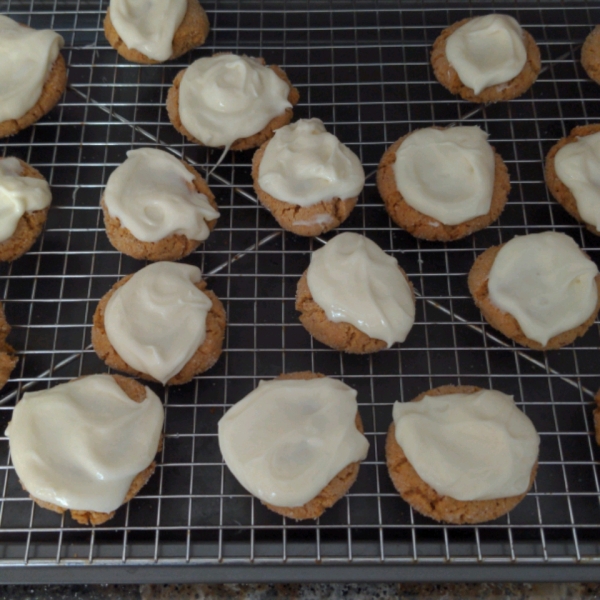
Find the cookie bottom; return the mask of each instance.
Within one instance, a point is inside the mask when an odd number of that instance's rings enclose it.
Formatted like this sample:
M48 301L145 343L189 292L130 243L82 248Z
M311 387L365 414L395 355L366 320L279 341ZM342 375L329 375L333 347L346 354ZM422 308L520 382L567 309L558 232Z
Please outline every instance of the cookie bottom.
M174 34L172 45L173 50L172 55L166 60L173 60L199 46L203 45L210 31L210 24L205 11L197 0L187 0L187 8L183 20ZM105 36L110 45L124 58L128 61L143 64L159 64L166 61L160 61L150 58L137 50L128 47L116 31L110 17L110 9L108 9L104 21L104 30Z
M560 139L550 150L546 158L545 169L545 179L549 190L556 201L575 219L579 222L584 224L587 229L594 234L600 236L600 232L594 225L584 221L578 209L576 200L569 188L560 180L556 172L555 159L557 152L566 145L577 141L578 137L582 137L600 132L600 124L592 124L573 128L567 137ZM600 28L599 30L599 42L600 44Z
M10 119L0 123L0 138L14 135L20 131L28 127L36 122L49 112L58 102L62 96L66 88L67 82L67 71L65 61L60 53L54 63L36 104L23 115L17 119Z
M193 240L182 234L173 234L155 242L145 242L135 237L127 228L123 226L118 218L110 215L103 196L101 202L106 232L111 244L119 251L138 260L161 261L175 261L186 257L206 241ZM218 210L215 198L207 183L195 169L184 161L181 161L188 171L194 175L193 185L196 191L207 196L209 202L214 209ZM208 227L211 232L217 223L217 219L207 222Z
M258 180L260 165L269 142L267 140L254 154L252 164L252 174L254 189L260 202L273 216L282 228L299 236L313 237L327 232L336 228L347 219L358 201L358 197L346 199L335 198L328 201L322 201L309 206L301 206L282 201L272 196L260 187Z
M230 150L238 151L258 147L273 136L275 130L282 127L290 122L293 116L293 108L287 108L283 113L275 117L260 131L248 137L235 140L231 145ZM194 143L204 146L202 142L196 138L186 129L181 120L179 109L179 90L182 79L187 69L184 69L178 73L173 82L172 86L169 90L167 98L167 110L170 121L177 131ZM288 101L294 106L299 100L299 94L297 89L293 87L286 74L281 68L275 65L269 66L277 75L281 79L287 83L290 87L288 97ZM259 59L264 66L264 59Z
M314 499L299 507L279 507L265 502L261 502L273 512L295 520L316 519L322 515L326 509L331 507L346 494L357 478L360 466L360 461L350 464L340 471ZM280 375L277 379L284 380L307 380L326 377L322 374L307 371ZM364 433L363 425L358 411L356 417L356 427L360 432Z
M582 47L581 58L581 63L587 74L593 81L600 84L600 25L597 25L589 34L586 38Z
M471 19L467 18L455 23L442 31L439 37L434 42L431 54L431 62L435 76L439 83L453 94L457 94L465 100L480 103L490 103L514 99L527 91L536 80L541 68L540 51L534 39L527 31L523 30L523 41L525 46L527 57L526 63L519 74L507 82L485 88L479 94L475 94L474 90L462 83L455 69L451 65L446 56L446 45L448 37Z
M0 302L0 389L2 389L7 382L18 361L13 348L5 341L10 332L11 328L6 319L4 309Z
M420 212L408 204L398 189L393 168L396 160L396 153L402 144L413 132L402 137L385 152L380 162L377 173L377 187L390 218L400 227L404 229L417 238L433 241L453 241L461 239L475 232L483 229L498 219L505 207L511 187L508 169L499 154L493 148L495 164L493 192L489 211L485 214L455 225L447 225L436 219Z
M24 213L19 220L15 231L10 238L0 243L0 261L5 262L10 262L20 257L28 251L33 245L41 233L46 222L49 206L43 209ZM41 173L36 169L23 161L19 159L19 163L23 169L22 176L30 177L45 180Z
M468 275L468 286L476 305L488 323L507 337L521 345L537 350L547 350L560 348L571 343L578 337L583 336L595 320L600 307L600 274L595 279L598 290L598 300L595 308L591 315L579 326L561 333L553 337L544 345L527 337L521 328L517 320L510 314L495 306L489 297L488 284L489 275L495 259L503 245L488 248L477 258Z
M211 368L217 361L221 354L226 324L226 314L221 302L213 292L206 289L206 281L200 281L194 285L211 299L212 306L206 317L206 338L182 369L165 384L168 385L181 385L192 380L194 376ZM122 372L139 377L148 381L161 383L148 374L138 371L126 363L120 356L110 342L105 328L104 317L106 307L114 292L132 278L133 274L118 281L107 294L102 297L94 314L92 332L92 346L99 357L108 366Z
M41 507L60 514L70 511L72 518L77 522L83 525L99 525L109 520L114 517L116 511L107 513L92 511L67 509L63 507L38 499L31 495L31 499ZM146 391L143 385L136 381L119 375L112 375L116 382L127 395L136 402L142 402L146 397ZM138 494L140 490L147 482L154 472L157 463L153 461L146 469L141 472L134 478L123 502L125 504ZM157 448L157 453L162 449L162 435ZM21 483L24 490L28 490Z
M403 499L418 512L439 522L458 524L473 524L494 520L507 513L522 501L533 484L537 470L537 463L533 466L528 491L520 495L490 500L461 501L448 496L441 495L421 478L406 457L401 447L397 442L395 436L395 426L393 421L389 428L386 440L386 460L389 474L395 488ZM446 385L424 392L415 398L413 402L421 401L424 396L437 396L456 393L473 393L482 389L474 386L462 386Z

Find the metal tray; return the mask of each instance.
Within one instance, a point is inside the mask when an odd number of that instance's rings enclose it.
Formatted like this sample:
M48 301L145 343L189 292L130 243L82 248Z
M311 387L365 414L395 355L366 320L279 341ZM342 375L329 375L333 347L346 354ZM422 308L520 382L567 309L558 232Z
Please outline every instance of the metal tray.
M600 88L588 79L579 62L580 45L600 16L598 3L400 2L396 0L205 0L213 30L205 46L168 65L141 66L125 62L108 45L101 30L107 0L0 0L0 11L35 27L53 27L65 37L70 86L62 102L35 126L1 143L0 154L16 155L37 167L49 179L55 196L44 235L25 257L0 267L0 288L20 361L9 384L1 391L0 432L5 430L14 402L25 389L40 389L78 376L107 370L90 348L90 323L97 301L119 278L144 266L112 249L104 233L98 202L108 176L134 146L160 146L202 168L213 165L220 154L188 143L170 126L164 104L174 74L197 58L220 50L246 53L283 66L302 95L295 117L318 117L361 157L369 178L363 196L342 230L364 233L400 260L418 295L416 324L404 345L369 356L346 356L314 342L299 323L293 305L296 282L323 239L303 239L281 231L271 216L255 202L250 175L251 152L229 153L210 180L223 216L205 246L188 259L200 266L226 307L229 321L225 350L216 367L186 386L156 390L165 399L165 442L157 472L140 494L105 525L91 529L34 506L21 489L10 462L6 437L0 437L0 582L84 581L513 580L597 580L600 576L600 486L592 419L593 393L600 387L598 323L571 347L545 354L517 347L487 326L469 296L465 276L478 253L517 234L552 229L571 235L599 263L599 240L578 225L549 196L543 181L543 158L553 143L575 126L599 118ZM394 400L409 400L423 390L445 383L486 385L514 395L541 433L540 467L534 489L509 516L476 527L443 526L415 513L396 494L386 472L383 443ZM371 450L350 493L317 522L297 523L274 515L246 493L223 465L216 438L216 425L223 412L264 378L307 368L340 378L356 389ZM481 125L509 167L512 185L509 204L496 225L451 245L420 242L389 222L374 183L375 168L386 147L412 128L460 122ZM433 79L428 50L442 28L459 19L495 10L511 13L533 34L541 49L544 68L533 88L517 100L479 107L454 98Z

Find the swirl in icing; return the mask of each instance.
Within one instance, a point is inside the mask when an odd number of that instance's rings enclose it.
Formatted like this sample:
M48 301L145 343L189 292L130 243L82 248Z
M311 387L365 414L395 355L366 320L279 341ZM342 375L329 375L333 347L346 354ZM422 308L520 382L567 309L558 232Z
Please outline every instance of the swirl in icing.
M356 427L355 421L357 413L356 391L341 382L327 377L308 380L285 380L261 381L256 389L232 407L218 423L219 446L226 464L240 483L251 493L262 501L281 507L300 507L316 497L337 474L348 465L366 458L369 443Z
M41 95L43 87L64 43L64 39L53 30L36 30L22 26L4 15L0 15L0 122L20 118L36 105Z
M598 293L595 278L598 274L598 266L583 254L577 244L567 235L555 232L542 232L513 238L501 248L495 258L489 274L488 285L489 297L492 303L515 318L527 337L545 346L552 337L578 326L587 320L596 308Z
M69 509L109 513L117 509L123 502L134 478L151 464L157 451L164 418L163 407L158 397L146 386L146 398L140 403L131 400L110 375L91 375L42 391L25 393L15 407L6 434L9 439L11 457L18 476L29 493L35 498Z
M307 271L307 283L314 300L323 310L330 321L349 323L372 338L385 341L389 348L394 342L404 342L414 322L415 312L415 302L411 287L399 267L396 259L386 254L376 243L357 233L345 232L334 237L324 246L312 254L310 266Z
M159 61L169 60L173 52L172 44L174 35L184 18L187 8L187 0L111 0L109 8L110 12L110 19L117 33L128 48L137 50L149 58Z
M523 32L518 22L508 15L490 14L485 16L473 18L453 32L446 40L446 56L450 64L456 71L462 83L471 88L477 94L491 86L508 82L521 72L527 60L527 54L523 39Z
M209 236L210 232L207 222L218 218L219 214L211 205L206 195L198 192L193 184L195 177L180 161L165 151L149 148L143 148L127 152L127 160L114 171L109 178L104 195L104 201L110 215L119 219L122 226L126 227L137 239L147 242L155 242L174 234L183 234L189 239L203 241Z
M211 299L194 285L201 280L201 272L197 267L180 263L156 262L135 273L131 279L114 291L106 306L104 317L104 325L108 339L119 355L128 365L165 384L183 368L206 338L206 317L212 306Z
M190 133L204 145L212 147L228 147L237 140L251 136L263 130L271 120L293 106L287 99L291 87L270 68L263 65L259 60L249 57L230 54L222 54L196 60L185 72L180 84L179 95L179 112L182 124Z
M394 403L393 412L396 439L410 463L422 479L440 494L462 501L489 500L520 495L528 490L532 470L537 460L539 448L539 437L530 419L517 408L512 397L494 390L481 390L471 394L459 393L436 396L426 396L418 402Z
M460 126L446 129L426 128L411 133L402 143L396 152L396 158L393 168L397 187L407 204L423 214L434 218L446 225L455 225L488 213L490 209L495 177L495 159L493 149L487 141L488 134L475 126Z
M51 204L51 193L47 180L31 177L22 176L23 169L17 158L10 157L0 160L0 242L8 240L15 232L19 221L25 213L44 209Z
M273 138L269 141L260 164L258 183L263 190L278 200L301 206L307 206L337 198L344 200L358 196L363 189L365 176L359 158L333 135L327 132L321 120L314 118L300 120L276 130Z
M577 208L583 220L587 223L593 225L596 229L600 229L600 132L580 137L576 141L565 145L555 154L555 170L562 183L570 190L576 201Z

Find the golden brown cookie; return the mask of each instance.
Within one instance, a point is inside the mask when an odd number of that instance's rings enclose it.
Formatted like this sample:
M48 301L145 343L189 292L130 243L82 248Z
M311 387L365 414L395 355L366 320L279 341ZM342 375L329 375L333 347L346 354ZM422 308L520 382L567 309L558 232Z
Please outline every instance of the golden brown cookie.
M581 62L588 76L595 82L600 84L600 25L597 25L589 34L586 38L582 47L581 58Z
M568 136L559 140L551 149L546 157L545 172L545 177L548 188L552 195L574 219L584 224L589 231L600 236L600 231L593 225L584 221L578 209L576 200L569 188L560 180L556 172L555 165L555 157L559 150L566 145L577 141L578 138L594 134L600 132L600 124L592 124L573 128Z
M456 524L469 524L480 523L496 519L510 511L526 496L527 492L517 496L488 500L461 501L448 496L440 495L420 477L405 455L395 436L395 426L393 421L389 428L386 440L386 459L388 470L394 486L404 500L420 513L437 521ZM481 388L470 386L462 386L446 385L422 393L412 401L417 402L421 400L426 396L437 396L455 393L461 393L468 394L478 392ZM533 484L537 470L537 461L532 470L529 490Z
M138 403L143 401L146 397L146 391L144 386L135 380L119 375L112 375L119 387L133 400ZM74 520L83 525L99 525L109 520L114 517L116 510L108 513L80 510L70 510L71 516ZM138 473L132 482L124 500L123 504L125 504L138 494L140 490L148 481L154 472L157 463L153 461L144 471ZM44 501L38 499L30 495L31 499L41 507L63 515L69 509ZM157 453L161 450L163 441L161 436L157 449ZM21 481L22 489L27 490Z
M173 234L155 242L145 242L138 239L125 227L121 223L119 219L110 215L102 195L101 204L107 236L112 245L119 251L138 260L161 261L175 261L186 257L201 245L203 241L189 239L184 234ZM206 195L212 207L218 210L215 198L207 183L193 167L185 162L180 161L195 177L191 185L198 192ZM207 222L208 227L211 232L217 223L217 219Z
M11 328L6 319L4 310L2 305L0 302L0 389L2 389L8 380L18 361L13 348L5 341L10 332Z
M212 307L206 318L206 338L193 355L180 371L168 381L166 385L179 385L189 382L194 376L211 368L217 361L221 353L224 338L226 322L226 315L223 305L214 292L207 290L205 281L200 281L194 285L205 294L212 301ZM127 276L116 283L101 299L94 314L92 332L92 344L96 353L109 367L141 378L149 381L158 382L154 378L131 367L122 359L110 342L104 326L104 315L106 307L114 291L129 281L134 274Z
M208 18L203 8L197 0L187 0L187 8L183 20L174 34L172 46L174 51L168 60L173 60L204 43L210 31L210 26ZM150 58L137 50L127 47L117 32L110 18L110 9L108 9L104 21L104 31L106 38L112 47L125 59L132 62L144 64L159 64L164 61L158 61Z
M450 64L446 55L446 42L449 36L471 19L467 18L455 23L442 31L439 37L435 40L431 54L431 62L435 76L440 83L453 94L458 94L465 100L481 103L489 103L514 99L527 91L536 80L541 68L540 51L534 39L527 31L523 30L523 40L527 55L527 60L521 72L509 81L486 88L476 95L473 90L462 83L456 71Z
M349 323L343 322L334 322L329 320L324 310L317 304L312 295L307 282L307 269L298 282L295 308L301 313L299 317L302 324L311 335L320 342L336 350L354 354L365 354L377 352L387 347L387 343L382 340L372 338ZM412 284L401 267L398 267L408 283L414 298L414 292Z
M316 519L321 516L326 509L331 507L346 494L357 478L361 462L353 462L340 471L317 496L302 506L298 507L281 507L262 502L266 507L280 515L297 520ZM277 379L286 380L307 380L326 377L322 374L306 371L280 375ZM357 410L356 421L356 427L360 432L365 433L360 415Z
M67 81L67 71L65 61L60 53L55 61L44 85L40 96L36 104L23 115L17 119L10 119L0 123L0 138L14 135L20 131L28 127L36 122L50 111L58 102L66 89Z
M50 206L43 209L24 213L17 224L16 230L10 238L0 243L0 261L9 262L19 258L29 250L35 242L41 233L45 224ZM45 180L42 174L36 169L18 158L20 164L23 169L22 176L30 177Z
M571 343L578 337L583 336L595 320L600 306L600 274L595 279L598 290L598 302L591 316L583 323L577 327L561 333L551 338L545 346L536 341L529 338L525 335L518 322L512 315L495 306L489 297L488 284L489 274L496 257L503 245L490 247L477 257L469 273L468 280L469 289L477 306L488 323L507 337L521 345L537 350L547 350L560 348Z
M293 116L293 108L287 108L283 113L275 117L267 124L263 130L249 137L239 139L233 142L230 148L232 150L244 150L258 147L273 136L275 130L282 127L290 122ZM191 141L200 145L205 145L195 138L182 124L179 112L179 89L181 82L186 70L184 69L178 73L173 82L173 86L169 90L167 100L167 109L169 118L175 129ZM288 97L288 101L294 106L299 100L299 94L297 89L293 87L284 71L279 67L275 65L269 66L277 75L281 79L287 83L290 87ZM264 59L260 58L259 60L264 66L265 62Z
M335 198L328 201L324 201L305 207L282 201L272 196L262 189L258 182L260 164L270 140L266 140L254 154L252 164L252 170L253 184L258 198L262 205L269 210L282 228L298 235L310 237L320 235L338 227L348 217L358 201L358 197L345 199Z
M384 154L380 162L377 173L377 186L390 218L400 227L404 229L417 238L433 241L454 241L465 237L488 226L499 218L506 204L511 187L508 170L503 160L493 147L495 163L494 184L490 208L488 213L455 225L447 225L432 217L422 213L408 204L398 189L393 168L396 160L396 153L405 139L414 132L410 132L394 143Z

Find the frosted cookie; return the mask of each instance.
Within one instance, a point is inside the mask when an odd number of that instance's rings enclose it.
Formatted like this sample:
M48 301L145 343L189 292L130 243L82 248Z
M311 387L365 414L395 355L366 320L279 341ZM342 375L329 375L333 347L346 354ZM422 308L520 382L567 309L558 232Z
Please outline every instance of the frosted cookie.
M445 29L434 43L431 55L431 63L436 77L440 83L452 93L460 95L465 100L484 103L510 100L523 94L536 80L541 68L540 51L533 38L527 31L523 30L515 19L507 15L497 14L490 14L485 16L462 20Z
M588 76L597 83L600 83L600 26L597 25L586 38L582 47L581 58L581 62Z
M27 252L36 241L43 229L52 198L48 183L38 171L26 163L14 157L0 159L0 213L2 217L0 221L0 261L13 261Z
M360 354L376 352L405 340L414 322L415 314L415 300L412 286L396 259L386 254L376 243L357 233L345 232L334 237L324 246L312 254L310 265L298 282L295 308L300 312L300 321L309 333L322 343L337 350Z
M0 15L0 96L0 138L13 135L36 122L56 105L66 88L67 79L66 64L60 52L65 40L53 30L35 30L22 25L3 15Z
M197 0L111 0L104 22L104 33L111 46L128 61L145 64L155 64L178 58L194 48L203 44L210 30L208 18L204 10Z
M271 510L281 515L298 520L315 519L345 495L357 478L360 462L366 458L369 444L364 435L356 400L357 392L343 383L311 372L300 372L283 375L272 381L261 381L256 389L234 405L218 422L219 446L226 464L240 484Z
M12 461L21 484L39 506L61 514L69 510L73 519L84 525L99 525L112 518L119 507L133 498L151 477L155 468L154 456L160 450L164 411L159 398L148 388L129 378L103 374L84 377L42 391L25 393L14 409L12 418L6 430Z
M0 389L2 389L7 382L12 372L18 361L13 348L5 341L10 332L11 328L6 319L2 304L0 302Z
M299 93L291 84L285 73L277 66L265 66L264 60L231 54L218 54L199 59L176 76L167 98L167 109L172 125L183 135L193 142L210 147L222 147L233 150L243 150L257 147L273 136L274 131L290 122L293 115L292 108L299 100Z
M584 335L594 321L600 307L600 277L597 266L584 254L573 240L565 234L554 232L545 232L516 237L507 243L489 248L477 258L469 274L468 285L476 304L490 325L521 345L538 350L556 349L571 343L578 337Z
M422 393L409 403L394 402L393 419L386 440L386 461L393 484L404 500L420 513L437 521L457 524L478 523L494 520L512 510L525 496L531 487L536 475L540 440L534 426L528 417L517 408L512 397L497 391L468 386L447 385Z
M205 181L194 168L164 151L150 148L143 148L127 152L127 160L114 171L109 178L101 202L107 234L112 245L121 252L140 260L178 260L188 255L207 239L219 216L213 194Z
M194 376L211 368L217 361L221 353L226 322L225 310L214 292L207 290L198 267L179 263L156 262L119 281L100 301L93 318L92 344L99 357L111 368L165 385L179 385L189 382Z
M273 215L281 227L298 235L309 236L319 235L337 227L347 218L354 207L364 186L365 176L359 158L333 135L327 132L321 120L315 118L300 120L276 130L272 139L264 143L254 154L252 168L254 186L258 199Z
M578 221L584 223L588 230L596 235L600 235L600 181L597 174L600 170L600 124L575 127L568 136L560 140L552 147L547 156L545 167L545 177L547 185L552 195L565 209L570 215Z
M444 129L434 127L417 130L402 137L387 150L381 159L377 174L377 185L390 218L397 224L415 237L432 241L450 241L457 240L486 227L498 219L506 204L511 186L508 171L502 159L487 141L489 135L476 126L461 126Z

